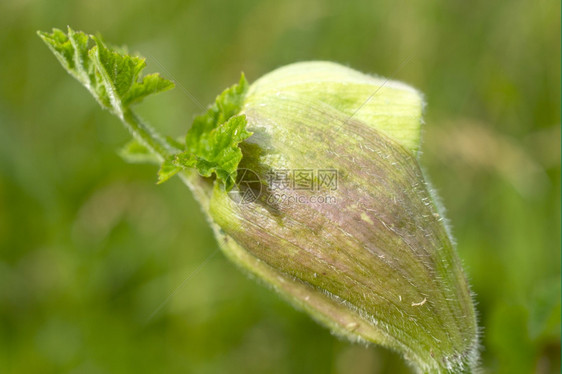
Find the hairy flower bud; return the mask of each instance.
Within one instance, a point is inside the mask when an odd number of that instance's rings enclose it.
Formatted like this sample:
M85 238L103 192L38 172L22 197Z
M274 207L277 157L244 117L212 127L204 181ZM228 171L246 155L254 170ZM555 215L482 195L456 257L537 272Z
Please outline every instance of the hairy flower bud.
M418 153L423 99L417 91L406 85L369 76L337 64L325 62L306 62L286 66L266 75L250 86L241 110L253 135L241 143L243 157L238 170L235 187L229 192L191 175L187 178L202 203L225 253L237 263L257 276L337 334L355 341L374 342L398 351L421 372L461 372L473 370L477 360L477 324L469 287L435 195L427 183L418 163Z
M173 88L173 83L156 74L141 75L146 60L107 46L100 38L67 28L67 34L61 30L38 34L69 73L87 88L101 106L116 115L135 138L121 153L131 161L151 161L160 164L159 183L178 173L199 200L224 251L229 257L336 333L355 341L374 342L401 352L420 372L464 372L473 370L477 360L477 325L471 294L435 196L429 187L418 164L418 153L423 100L418 92L403 84L371 77L334 63L311 62L289 65L264 76L249 87L243 75L238 84L225 90L204 114L195 118L183 144L160 136L134 113L132 106L150 95Z

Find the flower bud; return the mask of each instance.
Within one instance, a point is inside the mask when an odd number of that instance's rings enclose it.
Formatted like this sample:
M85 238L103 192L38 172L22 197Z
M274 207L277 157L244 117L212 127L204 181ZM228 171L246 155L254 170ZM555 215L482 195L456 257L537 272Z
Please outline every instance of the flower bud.
M243 74L238 84L222 92L204 114L195 118L183 144L173 139L164 140L132 111L131 106L147 96L173 87L173 83L156 74L142 75L145 60L108 47L98 38L68 28L67 34L60 30L39 34L67 71L86 87L101 105L116 115L136 139L122 151L131 160L154 160L160 164L159 183L178 173L191 189L203 208L223 250L229 257L336 333L354 341L373 342L400 351L419 372L465 372L475 369L477 358L477 324L469 287L435 197L424 178L417 158L423 101L419 93L404 84L374 78L333 63L311 62L289 65L264 76L249 87Z
M241 114L246 116L248 129L253 135L240 144L243 155L237 174L235 187L229 192L198 177L189 176L190 183L203 205L223 250L232 259L337 334L355 341L377 343L400 352L418 370L424 372L459 372L472 370L476 364L478 336L474 305L466 278L435 194L428 185L418 162L423 103L420 93L407 85L366 75L337 64L325 62L304 62L280 68L253 83L244 99Z

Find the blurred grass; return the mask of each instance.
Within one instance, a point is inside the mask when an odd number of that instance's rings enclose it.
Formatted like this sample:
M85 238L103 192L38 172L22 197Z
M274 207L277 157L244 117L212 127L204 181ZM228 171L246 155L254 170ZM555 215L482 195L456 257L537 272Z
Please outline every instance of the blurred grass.
M411 2L263 1L67 1L8 0L0 3L2 73L0 93L0 373L110 373L155 372L233 373L409 373L400 357L384 350L351 345L338 339L244 275L217 253L150 321L149 316L217 246L188 190L178 180L156 187L154 167L125 164L114 151L129 138L116 119L102 111L83 88L66 74L34 32L70 24L74 29L100 33L110 42L124 44L148 57L149 70L169 73L205 105L223 88L235 82L241 70L252 80L276 67L299 60L326 59L410 83L426 93L427 105L423 164L443 199L477 299L483 333L483 365L489 373L560 373L560 3L548 0ZM145 102L138 111L162 132L176 136L184 133L199 109L179 87ZM402 69L396 69L406 58L412 58Z

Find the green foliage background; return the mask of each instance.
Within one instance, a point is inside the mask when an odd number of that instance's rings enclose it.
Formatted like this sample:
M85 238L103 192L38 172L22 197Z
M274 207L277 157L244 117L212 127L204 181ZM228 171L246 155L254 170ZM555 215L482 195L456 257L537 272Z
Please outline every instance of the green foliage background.
M186 91L206 106L244 71L250 81L281 65L300 60L323 59L408 82L427 94L423 163L444 201L476 296L482 329L483 365L488 373L560 373L560 3L552 0L399 2L391 1L131 1L7 0L0 2L0 52L0 373L408 373L408 369L399 356L376 347L367 348L342 342L225 261L188 189L178 179L156 187L156 167L125 164L114 151L129 139L117 120L99 107L82 86L68 76L34 32L55 27L100 32L110 43L125 44L147 57L149 69L179 82L176 89L148 100L138 108L142 116L167 135L184 135L194 115L201 111Z

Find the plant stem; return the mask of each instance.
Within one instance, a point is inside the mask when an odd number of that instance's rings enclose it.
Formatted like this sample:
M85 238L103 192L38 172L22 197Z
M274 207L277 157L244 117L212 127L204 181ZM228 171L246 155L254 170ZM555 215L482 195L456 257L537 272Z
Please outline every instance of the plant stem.
M130 109L126 109L122 113L116 113L124 125L129 131L138 141L149 149L162 162L178 151L171 145L155 130L151 126L144 122ZM190 189L202 206L204 211L208 211L208 203L212 189L212 184L200 177L195 170L183 170L178 174L180 178Z
M118 115L124 125L137 140L146 147L163 162L166 159L175 153L175 149L158 133L154 129L144 122L130 109L126 109Z

